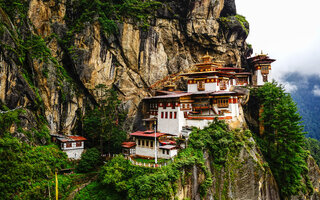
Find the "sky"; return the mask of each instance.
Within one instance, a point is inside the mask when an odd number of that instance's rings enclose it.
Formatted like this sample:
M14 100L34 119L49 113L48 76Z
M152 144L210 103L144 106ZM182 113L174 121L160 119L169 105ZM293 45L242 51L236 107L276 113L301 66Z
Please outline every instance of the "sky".
M267 53L270 57L278 60L272 64L272 72L273 76L277 81L281 82L281 76L289 72L298 72L302 74L311 75L318 74L320 80L320 0L236 0L237 9L237 13L245 16L250 25L250 32L246 42L251 43L254 50L254 53L260 53L263 49L263 53ZM293 87L289 85L288 87Z

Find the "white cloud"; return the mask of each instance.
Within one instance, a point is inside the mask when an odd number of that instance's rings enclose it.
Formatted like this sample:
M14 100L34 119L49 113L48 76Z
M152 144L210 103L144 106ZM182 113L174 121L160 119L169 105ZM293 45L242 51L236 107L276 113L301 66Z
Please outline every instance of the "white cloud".
M298 90L298 87L295 85L291 84L287 82L283 83L281 83L284 87L285 91L289 93L296 92L294 91Z
M315 85L313 91L312 91L315 96L320 96L320 87L317 85Z
M247 41L253 45L254 52L258 53L262 50L277 61L273 63L272 70L280 77L284 74L290 72L298 72L302 74L309 75L320 74L320 20L320 12L317 11L320 6L320 0L307 0L303 4L301 0L271 0L267 1L263 0L237 0L237 13L244 15L250 24L250 33ZM274 77L278 80L277 76Z

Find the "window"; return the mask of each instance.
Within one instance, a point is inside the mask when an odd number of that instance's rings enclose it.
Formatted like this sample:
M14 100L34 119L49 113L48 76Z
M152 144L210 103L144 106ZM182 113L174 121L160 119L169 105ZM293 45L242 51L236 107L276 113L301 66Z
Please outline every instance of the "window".
M167 102L163 103L163 109L166 109L167 103L165 103Z
M205 86L204 81L199 81L197 82L198 90L201 91L205 90Z
M220 90L226 90L226 81L224 80L223 79L220 83Z
M177 112L174 112L174 119L178 118L177 117Z
M169 150L167 150L167 155L169 155Z
M217 99L217 103L219 108L225 108L229 107L229 100L226 98L222 98L224 99Z
M142 145L141 144L141 142L138 138L138 146Z
M153 141L150 141L150 146L152 149L153 145Z
M76 142L76 147L81 147L82 146L82 142Z
M165 117L167 120L168 116L168 112L165 112Z
M144 140L142 140L142 146L144 146Z
M268 76L269 75L265 74L263 76L263 82L268 82Z
M269 72L269 66L261 66L261 73L264 74L268 74Z
M172 104L172 109L175 109L176 105L176 103L174 101Z
M161 118L165 117L164 116L164 112L161 112Z
M146 141L146 145L148 148L149 144L149 141Z
M72 143L71 142L67 142L66 145L67 149L68 148L72 147Z
M172 119L172 112L170 112L170 119Z
M162 149L162 154L165 154L165 149Z
M188 118L188 113L186 112L184 112L184 118Z

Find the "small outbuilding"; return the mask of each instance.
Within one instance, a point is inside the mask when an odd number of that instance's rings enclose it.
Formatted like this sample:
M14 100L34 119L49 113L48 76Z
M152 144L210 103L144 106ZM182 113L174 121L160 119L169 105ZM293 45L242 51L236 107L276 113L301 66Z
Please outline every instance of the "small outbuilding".
M122 145L122 153L126 156L135 155L136 150L135 149L136 143L134 142L123 142Z
M55 134L51 134L52 138L52 141L58 143L59 146L62 151L66 152L68 158L77 160L81 158L81 154L83 153L84 149L84 143L87 139L81 136L73 135L68 136L66 135Z

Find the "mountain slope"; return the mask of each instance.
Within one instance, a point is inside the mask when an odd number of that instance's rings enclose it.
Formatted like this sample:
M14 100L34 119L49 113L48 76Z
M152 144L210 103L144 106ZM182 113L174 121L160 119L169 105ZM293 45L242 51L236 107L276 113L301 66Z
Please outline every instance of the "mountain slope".
M320 124L320 95L316 91L320 84L320 77L316 75L310 76L303 75L296 73L291 73L286 75L283 79L291 85L294 85L297 89L290 92L293 99L297 104L299 112L302 117L303 125L308 137L311 137L320 140L320 130L319 132Z

